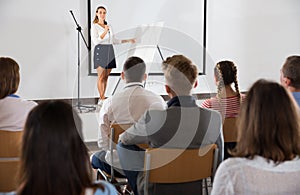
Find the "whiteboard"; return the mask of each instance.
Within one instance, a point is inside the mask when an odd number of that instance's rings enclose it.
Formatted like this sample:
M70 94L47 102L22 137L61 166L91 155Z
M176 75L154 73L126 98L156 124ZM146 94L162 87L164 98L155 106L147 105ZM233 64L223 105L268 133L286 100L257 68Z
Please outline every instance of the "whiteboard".
M158 45L164 58L177 54L183 54L190 58L198 67L199 73L203 72L203 60L202 55L203 49L202 45L203 41L203 8L204 0L189 0L189 4L178 0L124 0L120 1L104 0L90 0L90 16L92 21L94 19L96 8L101 5L107 9L107 15L106 20L112 27L115 35L119 39L137 38L137 40L143 39L143 36L137 36L137 32L141 27L150 26L154 27L156 32L160 30L157 44L147 43L140 41L136 44L124 44L114 45L117 64L117 68L113 69L112 73L120 73L124 62L129 56L136 55L144 59L147 65L147 71L151 73L161 73L161 64L162 60L157 48ZM143 48L152 52L141 52L140 49ZM96 73L96 72L91 64L91 73ZM149 55L142 55L142 53L152 53ZM92 53L92 55L94 46L91 42Z

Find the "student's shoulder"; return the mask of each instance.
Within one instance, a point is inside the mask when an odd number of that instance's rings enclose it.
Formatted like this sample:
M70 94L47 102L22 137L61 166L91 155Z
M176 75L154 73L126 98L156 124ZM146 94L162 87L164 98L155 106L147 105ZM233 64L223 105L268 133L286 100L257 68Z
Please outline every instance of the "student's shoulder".
M228 170L229 171L235 171L237 169L241 169L246 166L250 163L251 163L252 160L242 157L232 157L227 159L221 163L219 168Z
M103 186L104 189L103 190L98 188L95 192L94 195L116 195L118 194L115 187L111 184L107 182L103 181L100 181L102 186Z
M211 105L218 101L216 97L212 97L204 100L203 101L201 104L201 107L206 108L210 108L213 106Z
M205 107L199 106L201 107L198 107L200 111L200 112L204 112L209 113L215 115L220 115L221 116L220 112L216 110L212 109L209 107Z
M105 181L98 181L93 184L93 187L86 188L83 194L84 195L116 195L118 194L115 187L111 184Z

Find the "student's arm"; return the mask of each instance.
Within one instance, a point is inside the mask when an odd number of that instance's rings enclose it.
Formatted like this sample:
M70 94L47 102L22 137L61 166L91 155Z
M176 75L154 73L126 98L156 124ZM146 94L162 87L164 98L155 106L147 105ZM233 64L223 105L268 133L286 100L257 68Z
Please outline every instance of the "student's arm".
M120 140L123 144L128 145L139 144L148 143L148 138L146 128L147 125L146 124L148 116L149 116L147 110L146 112L139 120L139 121L132 126L119 136L119 142Z
M110 126L109 114L110 110L109 108L111 103L110 99L106 99L108 100L105 100L100 111L99 118L99 123L98 140L98 147L102 150L108 150L109 144Z

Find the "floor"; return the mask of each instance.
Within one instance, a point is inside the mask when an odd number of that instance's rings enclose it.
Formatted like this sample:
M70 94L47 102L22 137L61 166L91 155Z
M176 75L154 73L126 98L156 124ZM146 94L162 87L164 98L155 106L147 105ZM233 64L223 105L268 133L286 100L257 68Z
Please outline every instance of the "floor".
M86 145L88 149L90 154L91 154L99 150L97 144L97 142L93 141L95 142L85 142Z

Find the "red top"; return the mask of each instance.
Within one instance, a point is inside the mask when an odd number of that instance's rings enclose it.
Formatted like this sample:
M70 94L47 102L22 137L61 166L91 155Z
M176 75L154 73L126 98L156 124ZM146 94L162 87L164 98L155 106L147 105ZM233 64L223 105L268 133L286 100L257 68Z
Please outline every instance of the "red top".
M233 117L237 117L237 116L239 113L241 103L245 101L245 95L241 94L241 102L240 101L238 97L238 96L227 97L225 98L221 98L219 103L219 101L218 98L214 97L207 99L203 102L202 101L201 107L206 108L210 108L218 111L226 118Z

